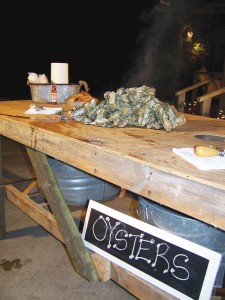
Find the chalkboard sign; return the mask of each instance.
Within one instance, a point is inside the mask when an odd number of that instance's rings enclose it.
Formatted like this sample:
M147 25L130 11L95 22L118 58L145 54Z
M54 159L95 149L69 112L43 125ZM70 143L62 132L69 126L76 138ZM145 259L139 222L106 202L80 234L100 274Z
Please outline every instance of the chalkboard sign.
M84 242L87 247L106 258L143 279L155 285L176 297L183 300L188 299L199 299L203 300L210 299L215 279L218 271L222 256L221 254L162 230L140 220L131 217L97 202L90 200L83 229L82 236Z

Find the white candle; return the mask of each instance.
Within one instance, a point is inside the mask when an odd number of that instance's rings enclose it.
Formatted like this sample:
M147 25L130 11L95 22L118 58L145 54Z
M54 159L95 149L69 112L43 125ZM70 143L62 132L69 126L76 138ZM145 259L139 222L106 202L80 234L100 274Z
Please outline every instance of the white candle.
M68 71L68 63L51 63L51 82L55 82L57 84L68 84L69 82L68 76L69 78Z

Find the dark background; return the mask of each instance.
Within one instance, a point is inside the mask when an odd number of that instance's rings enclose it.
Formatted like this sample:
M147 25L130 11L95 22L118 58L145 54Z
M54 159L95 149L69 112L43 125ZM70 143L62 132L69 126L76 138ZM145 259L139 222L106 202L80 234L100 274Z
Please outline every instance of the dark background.
M28 72L34 72L38 74L46 74L50 81L50 62L69 62L69 82L73 83L83 80L88 81L91 93L100 93L114 87L120 87L120 78L129 65L130 54L134 49L137 36L144 26L140 19L140 15L142 10L151 8L154 1L120 1L71 1L58 2L52 1L25 1L11 1L7 3L5 8L1 10L1 81L0 98L30 98L29 89L26 85Z
M206 0L187 1L183 0L149 0L131 1L127 0L103 1L65 1L58 2L52 1L9 1L1 5L0 15L1 45L0 99L31 99L30 90L27 84L28 71L40 74L46 74L50 81L50 68L51 62L65 62L69 64L69 83L76 83L80 80L84 80L89 84L91 95L102 99L104 92L122 87L131 87L145 85L156 87L158 96L163 100L170 101L179 85L179 77L181 70L183 73L183 63L177 52L178 38L180 29L186 16L190 11L214 1Z

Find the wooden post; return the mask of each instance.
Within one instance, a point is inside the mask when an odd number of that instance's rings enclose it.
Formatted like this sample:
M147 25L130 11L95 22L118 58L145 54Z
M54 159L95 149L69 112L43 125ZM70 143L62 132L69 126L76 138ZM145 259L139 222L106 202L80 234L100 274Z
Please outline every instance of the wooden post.
M6 235L6 231L5 218L5 202L6 192L5 187L6 186L2 185L0 187L0 240L3 239L5 239Z
M5 194L6 196L5 188L3 185L3 172L2 155L2 139L0 134L0 239L4 239L6 235L5 217Z
M30 148L26 147L29 156L36 174L38 182L43 192L51 210L58 224L59 229L62 236L64 240L72 262L75 267L77 272L90 281L98 281L99 277L88 252L84 244L79 231L74 221L70 211L61 191L53 172L51 167L48 162L47 156L45 154Z
M186 95L188 92L192 92L200 87L205 85L209 83L210 81L210 79L207 79L207 80L200 82L198 82L192 85L178 91L176 91L175 96L177 96L177 111L180 112L184 112L184 104L186 99Z
M178 96L177 109L178 112L184 112L185 95L187 94L183 93Z
M199 89L193 89L191 95L191 101L192 103L196 100L198 93L197 94L198 90ZM199 82L199 74L195 72L194 73L193 80L193 84L195 84Z
M203 116L209 117L210 116L210 112L211 106L212 98L209 98L204 101L202 103L200 110L200 114Z
M225 108L225 94L222 94L220 97L219 102L218 111L220 110L224 110ZM225 58L224 60L223 72L222 83L222 87L225 87Z
M2 155L2 137L0 134L0 185L4 184L3 183L3 170Z

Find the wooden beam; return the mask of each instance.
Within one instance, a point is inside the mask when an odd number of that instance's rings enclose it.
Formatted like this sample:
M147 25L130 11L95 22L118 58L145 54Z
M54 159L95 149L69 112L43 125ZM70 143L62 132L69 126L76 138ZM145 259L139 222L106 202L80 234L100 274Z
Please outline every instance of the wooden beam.
M94 252L90 254L92 259L95 265L101 280L103 282L110 279L118 284L139 299L164 300L173 300L178 299L157 287L144 280L132 273L128 271L98 254Z
M36 180L32 182L28 185L28 186L23 192L23 194L29 194L35 186L36 187L37 187L37 183L38 184Z
M99 277L88 252L84 244L79 231L74 221L70 211L61 191L53 172L48 162L47 156L43 153L28 147L26 147L29 156L37 177L37 180L43 192L51 210L57 221L60 232L62 235L72 262L77 272L90 281L98 281Z
M2 139L0 134L0 240L3 239L5 239L6 235L5 215L5 187L1 186L3 185L3 173L2 156Z
M100 279L100 281L105 282L111 279L111 262L107 259L94 252L92 253L91 254L91 258L98 272Z
M208 117L210 116L210 112L211 106L212 98L210 98L208 99L203 102L202 103L201 107L200 108L200 114L203 116Z
M121 190L118 196L119 198L123 198L124 197L126 193L126 189L122 188L121 189Z
M189 86L176 92L175 95L178 96L181 94L186 93L187 93L187 92L202 86L207 84L213 79L209 78L211 79L208 79L204 81L199 82Z
M0 185L0 240L3 239L5 239L6 235L6 231L5 216L5 200L6 196L5 187L4 185Z
M11 185L7 185L6 188L6 192L8 200L11 202L32 219L44 228L59 240L64 243L64 239L59 231L58 225L56 221L54 216L48 211L40 205L38 204L34 201L28 196Z
M220 88L218 89L203 95L204 96L200 96L197 98L197 102L200 102L205 101L211 98L222 94L223 93L225 93L225 87Z
M181 93L183 94L179 94L177 104L177 111L180 112L184 112L185 95L185 93Z
M177 298L169 294L157 287L149 283L128 271L119 266L112 262L111 267L111 279L127 290L132 294L139 299L143 299L143 300L147 299L156 300L173 300L177 299Z

